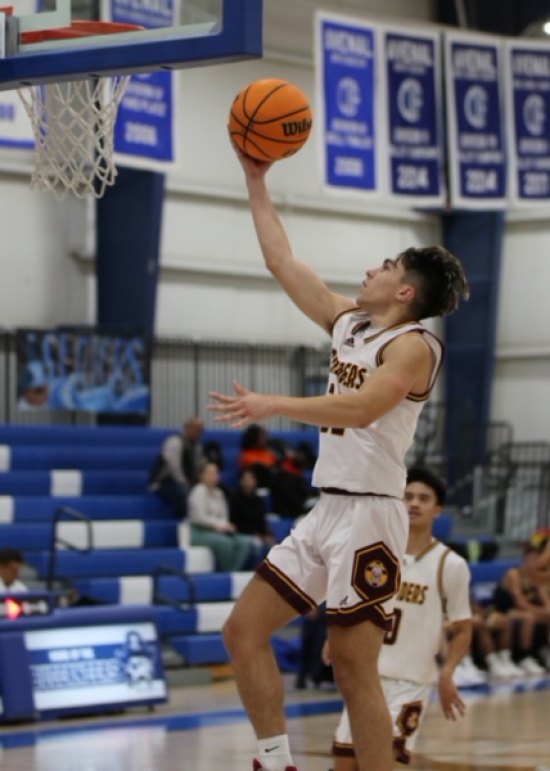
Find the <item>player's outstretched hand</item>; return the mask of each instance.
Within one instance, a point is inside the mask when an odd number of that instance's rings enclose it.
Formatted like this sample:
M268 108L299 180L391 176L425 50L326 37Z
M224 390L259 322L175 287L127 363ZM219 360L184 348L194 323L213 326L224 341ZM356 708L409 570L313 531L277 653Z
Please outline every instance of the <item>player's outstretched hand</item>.
M446 719L456 721L458 716L464 716L466 710L466 706L460 695L451 675L442 672L439 681L439 694L441 707Z
M242 152L233 141L230 137L231 143L239 160L247 178L252 179L260 179L264 177L273 164L273 162L265 162L254 159Z
M215 401L207 405L208 410L218 413L214 419L217 422L226 422L233 428L241 428L249 423L270 417L276 414L273 395L258 394L247 389L237 381L233 381L233 388L235 392L235 396L224 395L216 391L209 392L209 396Z

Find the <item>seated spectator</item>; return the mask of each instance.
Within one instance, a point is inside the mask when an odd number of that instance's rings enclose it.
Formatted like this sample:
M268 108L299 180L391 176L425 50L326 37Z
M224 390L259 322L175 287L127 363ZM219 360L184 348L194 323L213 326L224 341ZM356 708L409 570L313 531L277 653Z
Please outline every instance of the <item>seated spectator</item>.
M259 487L264 488L270 488L272 472L276 466L279 459L276 453L269 447L268 434L264 427L257 424L251 424L244 430L241 440L241 447L238 461L239 469L250 468L253 470L258 480Z
M522 669L513 661L512 655L514 627L519 625L521 637L525 640L530 628L529 624L525 623L524 619L508 614L496 612L489 607L483 607L472 598L471 602L473 617L473 637L474 659L484 665L492 677L499 678L506 678L520 676L524 674Z
M267 545L271 545L275 542L273 536L269 529L267 521L264 500L257 492L258 482L255 474L251 469L246 468L239 471L238 486L230 495L230 519L239 533L255 536Z
M540 548L529 542L524 548L522 563L520 567L508 569L497 586L493 600L493 613L498 614L508 614L516 621L521 622L520 638L516 657L519 667L527 674L543 674L545 670L537 659L539 649L547 645L550 626L550 586L547 574L539 568Z
M295 518L302 516L312 506L309 506L311 491L303 473L303 463L301 454L288 448L284 457L272 474L271 487L272 506L273 512L282 517Z
M0 549L0 592L23 592L27 591L27 587L19 578L21 568L24 563L23 557L20 551L13 548L7 547Z
M203 429L203 421L198 417L191 417L183 424L181 433L167 437L162 446L151 471L149 481L149 491L157 493L167 500L171 505L176 516L183 519L187 514L187 499L190 488L198 482L199 471L205 460L205 456L201 440Z
M214 554L216 571L227 572L243 570L250 562L254 544L252 536L237 533L235 525L230 521L227 499L219 486L219 468L213 463L208 462L203 465L198 482L192 489L188 498L189 519L191 527L190 546L208 546Z

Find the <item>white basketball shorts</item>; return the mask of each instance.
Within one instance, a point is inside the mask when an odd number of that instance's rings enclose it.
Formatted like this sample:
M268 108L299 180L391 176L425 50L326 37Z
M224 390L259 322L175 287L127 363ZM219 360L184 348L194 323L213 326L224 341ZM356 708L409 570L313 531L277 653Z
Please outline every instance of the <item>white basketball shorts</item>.
M265 561L256 570L300 614L307 613L326 600L328 624L347 626L369 620L385 630L391 629L391 616L393 609L393 598L400 584L400 566L405 550L408 533L408 518L404 504L396 498L378 496L322 493L319 502L299 523L286 539L271 549Z

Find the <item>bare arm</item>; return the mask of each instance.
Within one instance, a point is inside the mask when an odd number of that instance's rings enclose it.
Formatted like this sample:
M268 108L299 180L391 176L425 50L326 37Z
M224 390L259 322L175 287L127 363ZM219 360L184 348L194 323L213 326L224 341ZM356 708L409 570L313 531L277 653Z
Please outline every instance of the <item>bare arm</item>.
M446 718L452 720L456 720L457 713L464 716L465 705L460 696L452 677L455 668L465 655L469 652L472 638L472 619L451 622L450 629L452 636L448 645L446 657L440 672L439 684L439 691L441 706Z
M219 413L218 421L230 422L233 427L239 428L249 422L279 415L311 425L342 427L366 427L398 405L412 391L419 390L426 381L426 373L430 371L432 364L430 349L420 334L412 333L398 337L386 348L384 363L367 379L359 390L344 393L310 397L291 397L279 395L261 394L250 392L238 383L234 383L235 396L226 396L216 392L210 392L216 403L209 405L209 409Z
M354 302L348 298L330 291L327 286L315 272L306 265L295 259L287 235L267 189L265 176L271 164L255 161L236 151L245 173L252 215L258 239L266 266L292 300L305 314L329 333L335 318L339 313L355 306Z

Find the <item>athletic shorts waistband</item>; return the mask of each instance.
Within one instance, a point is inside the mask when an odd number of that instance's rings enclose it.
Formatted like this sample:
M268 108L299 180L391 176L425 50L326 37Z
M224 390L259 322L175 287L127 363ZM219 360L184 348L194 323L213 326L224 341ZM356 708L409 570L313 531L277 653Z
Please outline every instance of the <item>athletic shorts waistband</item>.
M394 499L398 499L397 497L391 495L372 492L354 492L334 487L321 487L320 489L322 493L333 495L348 496L376 497Z

